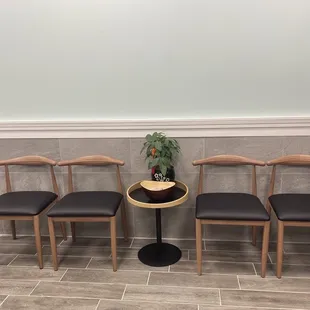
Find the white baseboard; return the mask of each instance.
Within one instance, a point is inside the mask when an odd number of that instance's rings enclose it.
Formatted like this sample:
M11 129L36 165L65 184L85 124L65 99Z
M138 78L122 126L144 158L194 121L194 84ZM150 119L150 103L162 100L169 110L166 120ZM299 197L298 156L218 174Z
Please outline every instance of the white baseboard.
M244 136L310 136L310 117L263 117L261 118L228 118L206 119L186 119L132 120L106 120L94 121L90 120L82 121L77 120L73 121L41 121L37 122L27 121L14 121L0 122L0 138L102 138L120 138L143 137L147 134L156 131L163 131L168 135L174 137L221 137Z

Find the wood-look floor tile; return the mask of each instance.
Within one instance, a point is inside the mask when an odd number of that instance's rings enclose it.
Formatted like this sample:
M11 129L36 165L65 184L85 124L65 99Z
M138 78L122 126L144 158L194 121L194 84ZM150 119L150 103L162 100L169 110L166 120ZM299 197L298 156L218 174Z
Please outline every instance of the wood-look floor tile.
M62 279L62 281L81 282L107 283L113 283L136 284L146 284L150 272L138 271L119 271L115 272L107 270L81 269L69 269Z
M264 307L265 308L258 307L260 308L254 307L244 307L228 306L215 306L203 305L199 305L199 310L281 310L278 308L274 308ZM294 310L292 309L291 309L285 308L287 310ZM282 310L283 308L281 309Z
M20 310L25 309L30 310L28 309L35 310L56 310L54 309L61 310L95 310L98 304L99 299L93 299L71 298L44 297L22 296L9 296L4 302L1 307L2 310Z
M223 306L258 307L265 307L299 309L310 309L310 294L300 293L276 292L255 291L239 290L221 290L221 301Z
M75 242L72 241L72 238L69 238L61 243L61 246L67 246L78 247L82 246L93 247L111 247L111 239L109 238L101 238L81 237L77 237ZM128 248L129 248L132 242L132 238L129 238L128 241L124 241L124 239L122 238L117 238L117 247Z
M5 254L1 255L0 253L0 265L7 265L15 259L18 254L11 254L13 255Z
M290 254L284 253L283 258L283 263L286 264L299 264L310 265L310 254ZM270 256L273 263L276 263L276 253L270 253Z
M282 272L282 276L285 277L310 277L310 265L291 265L285 264L287 265L283 265ZM267 267L267 276L275 276L276 272L276 264L268 264ZM261 269L261 264L254 263L256 264L254 264L257 274L259 274Z
M117 251L117 257L121 259L127 259L138 258L138 255L139 249L131 249L133 248L128 249L122 248L118 248Z
M35 246L35 240L34 236L21 236L17 235L17 239L14 240L13 241L12 236L0 236L0 243L1 245L5 244L20 245L30 245ZM50 237L48 236L42 236L41 235L42 245L50 245ZM56 244L59 245L63 240L61 237L56 237Z
M78 257L74 256L58 256L59 267L62 268L85 268L91 259L91 257L86 257L82 256ZM37 267L38 265L38 260L37 256L31 255L18 255L18 257L9 265L12 266L22 266ZM44 255L43 258L44 267L53 267L52 260L52 256L48 256Z
M272 291L280 291L299 292L303 292L310 293L310 279L300 278L291 278L285 277L287 278L278 279L274 277L270 277L264 278L253 276L239 276L239 280L241 289L246 290Z
M136 270L157 271L168 271L168 266L166 267L152 267L144 264L138 259L119 259L118 262L118 270ZM112 260L109 258L102 258L94 257L91 261L88 267L90 269L111 269L112 264Z
M204 274L200 276L192 274L181 273L177 273L169 272L171 273L159 272L151 272L148 284L150 285L169 286L195 287L210 288L225 288L238 289L239 287L238 283L237 276L233 275L218 275Z
M57 251L58 255L64 256L68 255L69 256L83 256L90 257L94 256L101 257L110 257L111 253L111 252L110 248L98 247L90 247L82 246L84 247L72 246L59 246L58 248L57 246ZM43 248L43 254L46 255L51 255L51 249L48 245Z
M43 282L42 280L32 293L31 295L42 296L61 296L65 297L96 298L104 298L121 300L125 288L125 284L111 284L89 283L84 283L62 282Z
M66 270L53 271L55 270L49 269L43 269L41 270L37 268L17 267L12 267L8 266L10 267L0 267L0 279L17 280L37 280L54 281L58 281L63 275L65 271Z
M251 242L245 242L247 241L242 242L238 241L212 241L206 240L208 241L205 241L206 250L209 251L228 251L239 252L237 251L244 252L261 252L262 243L258 242L256 246L253 246ZM276 252L276 243L274 242L270 242L269 245L269 252Z
M203 251L202 256L202 260L205 261L212 261L233 262L260 262L261 260L261 254L258 252L240 252L218 251ZM189 254L189 259L192 260L196 260L196 252L194 251L190 251Z
M185 304L160 303L141 302L121 301L117 301L101 300L99 304L99 306L97 310L196 310L198 309L197 305Z
M25 281L7 280L7 279L4 281L0 281L0 295L27 295L31 293L31 292L35 287L38 283L38 281Z
M202 262L202 272L205 273L224 274L247 275L255 275L255 271L252 263L243 263L238 262L234 263L230 262ZM171 266L170 269L171 272L182 272L197 273L197 263L194 261L179 261L179 262Z
M29 245L25 244L0 244L0 254L36 254L36 247L34 246Z
M125 292L124 296L124 300L143 301L167 302L190 303L195 303L214 304L219 305L219 293L218 289L191 288L185 287L154 286L128 285Z
M310 255L310 244L306 243L284 243L284 251L287 253L309 253Z

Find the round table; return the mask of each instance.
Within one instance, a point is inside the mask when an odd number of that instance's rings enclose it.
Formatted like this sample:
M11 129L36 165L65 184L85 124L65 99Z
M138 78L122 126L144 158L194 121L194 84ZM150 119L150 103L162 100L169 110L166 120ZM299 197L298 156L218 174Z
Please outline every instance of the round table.
M188 199L188 187L183 183L179 181L175 181L176 184L171 195L170 195L169 199L163 202L155 202L148 198L140 184L140 181L130 186L127 191L127 200L133 205L139 207L151 209L155 209L156 219L156 230L157 242L144 246L138 253L138 257L142 263L151 266L158 267L167 266L176 263L181 258L182 254L179 248L171 244L162 242L161 215L161 209L173 207L180 205Z

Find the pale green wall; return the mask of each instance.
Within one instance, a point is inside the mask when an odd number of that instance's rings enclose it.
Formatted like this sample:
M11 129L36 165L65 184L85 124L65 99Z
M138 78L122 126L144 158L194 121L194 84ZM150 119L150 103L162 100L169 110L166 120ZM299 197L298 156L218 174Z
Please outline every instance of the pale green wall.
M68 119L163 118L201 118L218 117L310 115L310 0L99 0L11 0L0 2L0 120Z

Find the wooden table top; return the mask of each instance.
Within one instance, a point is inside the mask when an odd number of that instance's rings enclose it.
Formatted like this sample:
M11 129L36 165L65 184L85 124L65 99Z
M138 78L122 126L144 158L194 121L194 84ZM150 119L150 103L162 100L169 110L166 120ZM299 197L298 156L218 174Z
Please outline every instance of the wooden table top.
M167 208L177 206L185 202L188 198L188 187L182 182L178 181L174 181L176 184L174 188L173 187L173 192L171 196L167 201L161 202L155 202L150 199L145 193L143 189L140 184L141 180L140 182L135 183L128 188L127 193L127 198L130 203L135 206L145 208L154 208L152 209L161 208Z

